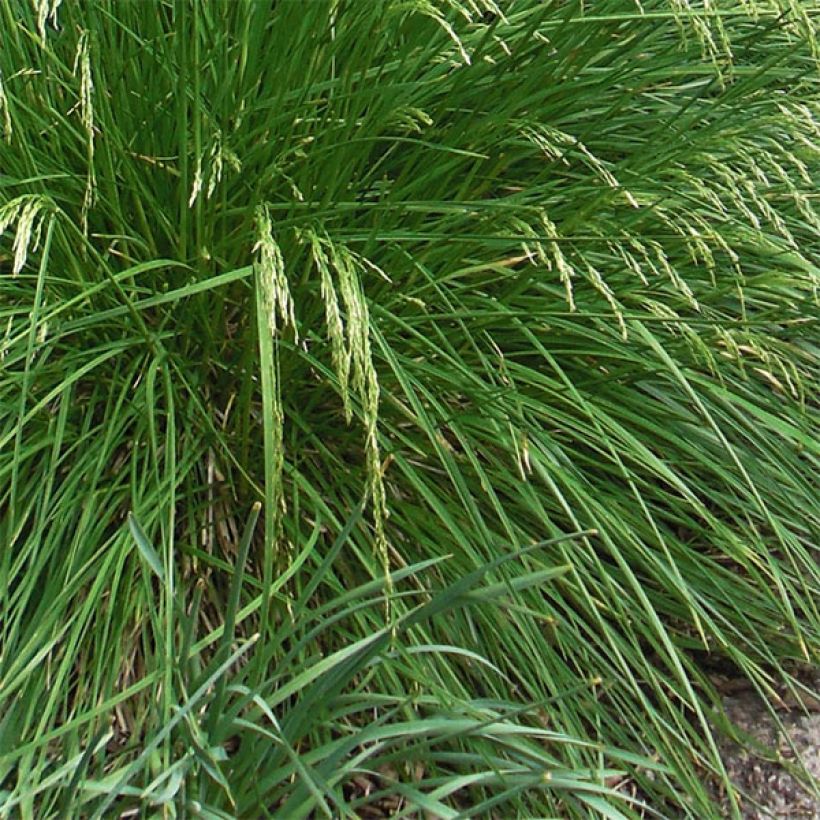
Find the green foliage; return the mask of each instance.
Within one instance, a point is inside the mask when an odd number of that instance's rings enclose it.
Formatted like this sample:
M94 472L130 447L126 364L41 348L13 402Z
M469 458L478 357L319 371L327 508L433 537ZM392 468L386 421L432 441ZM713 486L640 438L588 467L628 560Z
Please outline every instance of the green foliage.
M725 778L710 726L722 721L709 670L728 664L774 703L784 687L800 695L794 664L817 663L820 519L818 322L820 141L816 10L799 0L319 0L130 2L1 0L0 78L0 815L25 817L104 817L134 808L176 817L356 817L378 809L399 816L635 816L645 800L658 814L715 815L705 783Z

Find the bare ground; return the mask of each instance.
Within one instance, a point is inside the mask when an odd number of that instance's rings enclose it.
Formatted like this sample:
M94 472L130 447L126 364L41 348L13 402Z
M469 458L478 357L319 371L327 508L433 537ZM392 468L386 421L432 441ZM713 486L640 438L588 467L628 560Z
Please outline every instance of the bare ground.
M765 818L805 818L820 820L820 700L805 698L801 708L795 704L790 709L778 711L776 720L757 694L749 690L724 697L724 704L731 721L771 752L763 756L746 751L730 741L723 742L724 762L731 779L741 794L743 816L745 820L761 820ZM716 799L725 816L730 816L727 797L718 793ZM801 759L808 775L803 775L804 784L794 773L799 768Z

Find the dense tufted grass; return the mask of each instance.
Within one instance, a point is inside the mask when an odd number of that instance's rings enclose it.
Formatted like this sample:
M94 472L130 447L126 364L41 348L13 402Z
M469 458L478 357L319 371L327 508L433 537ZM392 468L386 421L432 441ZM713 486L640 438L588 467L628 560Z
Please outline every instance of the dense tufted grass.
M800 697L797 669L817 662L820 508L818 317L820 142L816 9L800 0L322 0L130 2L2 0L0 73L0 814L11 817L177 816L182 817L560 816L717 815L706 786L725 780L712 729L723 728L714 672L745 676L774 707L787 690Z

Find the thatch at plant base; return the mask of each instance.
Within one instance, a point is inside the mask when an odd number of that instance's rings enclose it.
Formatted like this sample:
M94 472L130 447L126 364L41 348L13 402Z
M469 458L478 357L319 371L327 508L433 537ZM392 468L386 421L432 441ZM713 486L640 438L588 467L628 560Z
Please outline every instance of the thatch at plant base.
M708 783L725 777L709 726L720 721L713 669L745 675L768 700L802 695L790 669L817 660L820 508L818 272L820 155L817 14L799 0L684 2L680 0L446 0L119 3L5 1L0 6L4 43L0 56L0 350L0 813L25 817L111 817L140 807L172 816L539 816L640 815L642 801L660 815L714 816Z

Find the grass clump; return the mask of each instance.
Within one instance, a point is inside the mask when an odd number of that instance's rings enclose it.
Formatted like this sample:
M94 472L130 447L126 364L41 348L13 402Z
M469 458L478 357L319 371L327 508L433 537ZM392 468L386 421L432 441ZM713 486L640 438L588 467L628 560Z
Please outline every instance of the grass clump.
M0 448L0 814L26 817L107 816L138 810L170 816L635 816L644 811L714 816L706 782L725 778L711 730L721 711L709 674L717 662L748 678L770 702L798 687L794 664L817 662L818 636L818 185L817 15L803 2L575 0L327 0L28 3L3 1L0 61Z

